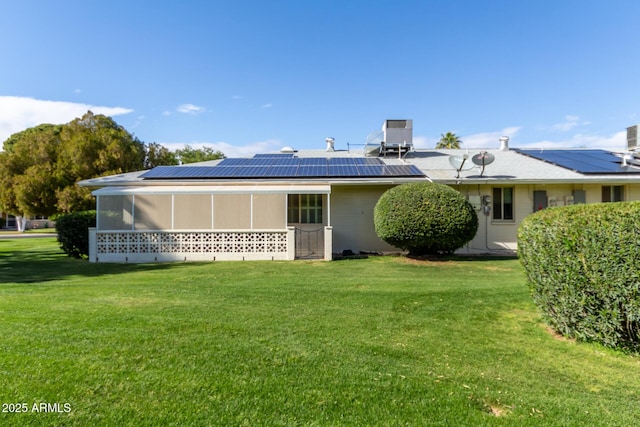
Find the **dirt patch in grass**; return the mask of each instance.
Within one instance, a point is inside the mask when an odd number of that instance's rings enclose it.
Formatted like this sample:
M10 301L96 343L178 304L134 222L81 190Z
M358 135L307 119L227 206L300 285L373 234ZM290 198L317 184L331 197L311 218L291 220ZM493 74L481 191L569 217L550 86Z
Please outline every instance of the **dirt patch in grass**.
M397 261L400 263L415 265L427 266L450 267L458 267L462 265L462 262L454 260L448 259L442 259L431 257L425 257L403 256L401 257L397 257Z
M491 404L492 405L488 405L487 410L490 414L496 417L500 417L505 415L509 413L509 410L500 406Z
M566 337L560 333L555 330L551 327L547 325L543 325L543 326L547 333L553 337L556 340L564 342L570 342L575 343L576 341L575 339Z

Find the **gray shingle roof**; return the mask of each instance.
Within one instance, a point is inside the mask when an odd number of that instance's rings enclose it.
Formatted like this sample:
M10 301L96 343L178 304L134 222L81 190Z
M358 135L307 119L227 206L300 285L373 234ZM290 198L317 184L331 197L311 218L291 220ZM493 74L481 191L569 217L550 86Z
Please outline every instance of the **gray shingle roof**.
M508 184L521 183L617 183L640 182L640 174L608 174L586 175L520 153L516 150L485 150L494 156L495 160L487 166L481 177L479 167L475 166L469 170L461 171L458 179L456 171L449 162L449 157L463 155L467 150L417 150L409 153L402 159L394 157L380 157L388 165L400 165L404 164L415 165L432 181L448 184L469 183L487 183ZM140 177L145 171L139 171L130 173L122 174L82 181L79 185L97 187L120 185L138 185L144 182ZM322 150L301 150L295 153L299 158L318 157L328 158L339 157L364 157L361 150L326 152ZM220 161L213 161L181 166L183 167L202 166L215 166ZM481 150L468 150L469 157L468 164L472 164L470 158ZM362 182L372 178L360 178ZM248 178L242 181L255 181ZM265 180L258 178L256 182ZM332 181L330 178L322 181Z

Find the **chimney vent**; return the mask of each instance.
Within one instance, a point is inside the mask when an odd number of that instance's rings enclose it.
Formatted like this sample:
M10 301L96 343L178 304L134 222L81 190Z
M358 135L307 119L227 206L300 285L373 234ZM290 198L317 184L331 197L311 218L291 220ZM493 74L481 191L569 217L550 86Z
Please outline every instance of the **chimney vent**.
M638 135L638 125L636 125L627 128L627 149L630 150L636 150L638 147L638 143L637 139Z
M509 141L511 139L507 136L503 136L499 138L500 144L500 148L498 148L502 151L509 151Z
M335 138L331 137L327 137L325 141L326 141L327 146L326 147L326 151L329 152L333 152L334 150L334 148Z

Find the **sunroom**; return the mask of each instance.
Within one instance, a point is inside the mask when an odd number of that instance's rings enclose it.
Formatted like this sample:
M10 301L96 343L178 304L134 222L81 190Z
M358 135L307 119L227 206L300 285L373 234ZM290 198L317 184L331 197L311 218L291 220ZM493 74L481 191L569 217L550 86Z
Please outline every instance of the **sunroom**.
M259 260L290 260L298 258L331 259L331 231L329 209L331 186L326 184L290 184L236 185L195 185L115 187L105 187L93 192L97 202L97 220L95 229L91 229L89 234L90 262L151 262L174 261Z

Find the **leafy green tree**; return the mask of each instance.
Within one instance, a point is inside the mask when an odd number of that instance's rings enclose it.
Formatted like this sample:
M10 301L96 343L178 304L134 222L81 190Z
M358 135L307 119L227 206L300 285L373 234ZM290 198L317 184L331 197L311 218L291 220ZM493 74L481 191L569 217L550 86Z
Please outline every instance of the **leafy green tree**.
M447 132L446 134L441 134L441 137L437 144L435 148L438 149L459 149L462 142L456 134L451 132Z
M76 185L77 181L108 175L135 171L162 164L177 164L175 155L159 144L144 144L109 117L94 114L89 110L84 116L64 125L43 124L12 135L3 144L4 149L0 154L0 209L18 217L19 229L23 229L26 215L43 215L50 216L57 213L95 209L95 202L88 189Z
M182 149L176 150L176 156L181 164L185 164L201 162L205 161L216 160L225 158L225 155L221 151L212 149L211 147L203 147L199 149L195 149L188 145L187 145Z
M154 143L145 144L145 151L146 153L144 163L144 169L150 169L162 165L178 165L178 160L176 154L172 152L165 147L160 144L154 142Z
M94 115L90 110L81 118L76 119L64 126L61 135L61 148L58 166L66 176L69 183L74 183L80 180L95 177L134 171L142 169L145 157L144 144L115 122L112 118L102 115Z
M53 166L57 161L60 142L60 135L62 127L57 125L43 124L13 135L4 142L3 150L0 154L0 205L3 211L16 215L19 230L23 231L27 215L52 215L55 211L55 190L60 184L61 178Z

